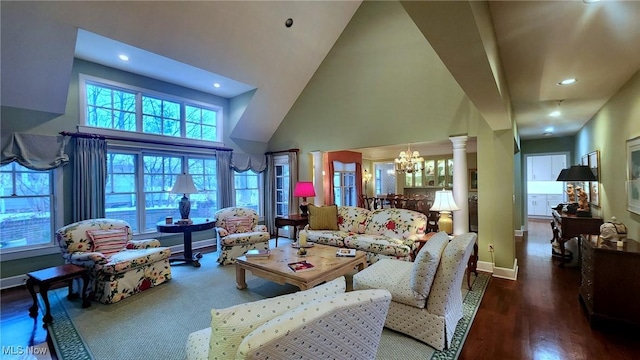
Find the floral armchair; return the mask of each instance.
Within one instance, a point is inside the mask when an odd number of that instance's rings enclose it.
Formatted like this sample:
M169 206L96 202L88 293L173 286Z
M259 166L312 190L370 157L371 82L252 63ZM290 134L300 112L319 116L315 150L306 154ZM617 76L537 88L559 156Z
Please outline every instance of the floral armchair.
M162 247L157 239L149 239L136 241L132 240L132 233L129 224L125 221L113 219L91 219L70 224L59 229L56 233L56 238L65 262L85 267L90 270L89 297L106 304L117 302L125 298L165 282L171 279L171 270L169 264L170 248Z
M245 254L248 250L255 249L268 250L270 235L265 225L258 225L258 215L253 209L238 207L230 207L218 210L215 214L217 242L219 256L217 261L222 265L234 264L236 258Z

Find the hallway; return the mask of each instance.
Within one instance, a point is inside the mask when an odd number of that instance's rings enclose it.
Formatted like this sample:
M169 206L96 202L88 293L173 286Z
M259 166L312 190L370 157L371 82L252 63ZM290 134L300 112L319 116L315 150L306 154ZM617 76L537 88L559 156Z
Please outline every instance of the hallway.
M640 359L640 338L638 329L624 329L615 327L596 329L591 328L578 298L578 289L581 281L580 268L575 266L559 267L559 259L552 258L551 253L549 220L529 219L528 238L516 243L516 254L519 270L517 282L492 277L459 359ZM578 251L573 251L576 258Z

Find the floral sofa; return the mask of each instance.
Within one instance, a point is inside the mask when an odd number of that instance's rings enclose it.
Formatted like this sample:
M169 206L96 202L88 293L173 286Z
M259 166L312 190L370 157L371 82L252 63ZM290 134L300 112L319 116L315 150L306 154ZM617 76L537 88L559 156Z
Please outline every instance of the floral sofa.
M416 239L424 235L427 221L425 214L410 210L394 208L371 210L358 207L344 206L338 206L337 226L338 230L310 229L309 225L299 232L302 236L306 236L308 241L332 246L350 248L365 251L368 263L373 263L383 258L390 258L408 261L412 261L412 256L417 247Z
M413 263L391 259L383 259L361 271L353 276L353 290L386 289L392 294L392 300L384 327L403 333L428 344L438 350L442 350L450 346L458 322L463 316L463 301L461 287L467 265L477 239L477 233L468 233L457 235L451 240L445 232L440 232L429 239L421 249Z
M311 289L220 309L211 309L211 327L194 332L188 336L186 348L186 360L246 359L375 359L391 298L390 293L386 290L370 290L345 292L345 278L341 277Z
M56 233L56 238L65 262L88 268L90 272L89 297L104 304L115 303L125 298L170 280L172 276L168 258L171 253L169 247L161 247L158 239L132 240L132 229L126 221L105 218L86 220L70 224L59 229Z
M251 249L256 249L265 250L269 249L269 243L270 235L265 225L258 225L258 216L254 209L238 207L231 207L218 210L215 214L217 244L219 256L217 261L222 265L234 264L236 258L241 256Z

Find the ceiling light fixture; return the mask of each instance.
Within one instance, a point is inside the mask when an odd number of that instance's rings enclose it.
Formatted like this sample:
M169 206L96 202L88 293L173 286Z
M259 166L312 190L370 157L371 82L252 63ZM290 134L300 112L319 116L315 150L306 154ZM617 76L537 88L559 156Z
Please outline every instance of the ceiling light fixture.
M214 82L213 87L218 88L222 87L221 86L219 83L215 83Z
M407 152L401 151L398 157L394 160L395 164L395 169L397 173L412 173L418 171L424 170L424 158L420 156L419 151L411 151L409 144Z
M128 56L124 54L121 54L118 56L120 60L125 61L129 61L129 57Z
M560 107L563 101L564 100L557 100L557 109L548 114L548 116L553 117L559 117L561 114Z
M586 4L590 4L595 3L601 1L599 0L584 0L582 1Z
M573 84L577 82L577 79L573 78L567 78L569 79L565 79L559 82L557 85L561 85L561 86L565 85L569 85Z

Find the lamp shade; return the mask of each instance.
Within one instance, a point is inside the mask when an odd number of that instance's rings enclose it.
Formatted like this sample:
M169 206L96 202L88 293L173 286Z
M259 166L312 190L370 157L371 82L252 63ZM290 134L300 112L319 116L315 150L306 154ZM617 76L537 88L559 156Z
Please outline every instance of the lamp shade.
M598 181L597 177L594 174L592 170L588 166L584 165L572 165L568 170L564 179L564 181Z
M562 169L557 178L556 181L565 181L566 175L569 169Z
M192 175L188 174L177 175L176 181L172 189L171 188L171 193L176 193L189 194L198 193L198 191L195 187L193 180Z
M459 209L455 202L453 198L452 191L444 189L440 191L436 191L435 198L433 205L430 209L432 211L455 211Z
M294 194L292 194L296 197L302 197L304 198L309 197L313 197L316 195L314 187L312 182L306 182L302 181L297 183L294 189Z

